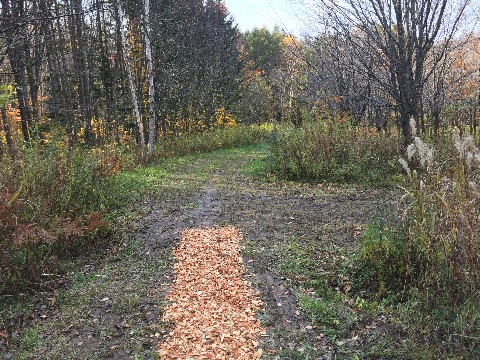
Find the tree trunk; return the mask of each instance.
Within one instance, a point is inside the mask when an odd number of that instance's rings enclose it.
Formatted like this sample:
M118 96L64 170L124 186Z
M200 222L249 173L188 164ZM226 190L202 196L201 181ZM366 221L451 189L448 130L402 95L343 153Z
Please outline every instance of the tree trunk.
M124 73L122 67L122 54L123 50L121 38L121 22L116 19L120 19L119 6L114 6L115 32L115 49L116 53L114 59L113 84L122 84L123 87L124 79ZM123 101L123 98L119 99L118 96L114 96L113 107L115 122L115 138L118 144L120 141L120 121L119 121L121 114L119 103Z
M36 14L41 14L43 20L37 25L36 23L33 28L32 37L28 31L27 35L29 37L26 42L31 44L31 49L26 49L25 53L26 69L30 95L32 120L34 122L38 122L40 114L39 101L39 96L41 77L42 60L44 52L44 37L48 23L48 16L45 1L33 1L31 11Z
M134 84L132 71L130 63L128 59L128 49L124 26L123 23L124 15L122 7L119 0L117 0L117 6L118 18L115 20L119 22L122 47L123 57L126 69L132 100L133 103L135 120L138 128L139 141L141 146L144 147L145 145L145 141L143 125L140 115L140 112L136 93Z
M77 73L78 89L78 93L83 126L85 131L85 140L87 144L91 144L91 128L92 112L91 95L89 75L85 45L85 38L83 34L82 0L72 0L72 9L70 26L71 28L71 36L75 68Z
M151 45L150 38L150 18L149 20L150 12L150 5L149 0L145 0L144 4L145 20L145 28L144 33L145 43L145 47L147 63L147 76L149 83L149 128L148 132L149 136L148 143L148 154L152 154L154 145L156 120L155 115L155 91L154 82L153 65Z
M27 83L25 75L25 56L24 52L28 49L25 48L26 34L27 30L24 25L18 24L23 15L23 2L15 2L11 8L9 0L2 0L2 19L7 30L9 31L5 35L7 46L7 54L14 77L16 85L16 91L21 120L21 126L23 138L26 143L30 143L30 133L32 122L28 93Z

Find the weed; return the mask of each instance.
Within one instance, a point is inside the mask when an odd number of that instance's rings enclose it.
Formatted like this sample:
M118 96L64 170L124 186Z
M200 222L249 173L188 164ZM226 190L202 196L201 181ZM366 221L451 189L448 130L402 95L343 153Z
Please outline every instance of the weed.
M408 176L403 190L404 194L399 202L402 224L395 228L385 223L372 223L364 233L362 248L358 261L355 282L359 289L367 289L383 296L391 294L405 300L398 308L410 324L427 338L435 341L445 353L461 356L474 354L480 343L480 300L479 293L480 243L478 221L480 214L480 194L477 189L480 171L480 153L471 137L454 134L437 142L440 152L418 137L407 149L406 159L400 161Z
M40 345L42 341L39 335L39 329L34 327L30 328L24 333L20 342L20 348L23 353L27 354L34 349Z
M341 322L338 312L337 304L331 301L331 295L330 298L323 298L313 297L310 295L302 295L299 299L299 304L311 320L313 324L320 327L332 335L335 334L335 330L340 326Z
M406 275L406 266L407 254L399 230L395 229L393 225L389 226L381 219L374 219L368 226L364 232L362 238L362 243L357 260L355 261L351 276L354 286L360 289L367 289L375 293L381 298L387 295L387 292L396 291L403 288L404 282Z

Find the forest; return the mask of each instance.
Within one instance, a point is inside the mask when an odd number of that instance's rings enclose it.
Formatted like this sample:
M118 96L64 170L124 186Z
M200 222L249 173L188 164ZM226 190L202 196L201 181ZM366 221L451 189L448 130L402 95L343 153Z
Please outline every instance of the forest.
M308 15L308 31L300 37L279 26L241 31L224 1L216 0L0 0L0 359L232 359L477 359L480 355L480 8L475 0L313 0L299 4ZM218 308L236 320L225 322ZM212 303L194 294L208 293Z

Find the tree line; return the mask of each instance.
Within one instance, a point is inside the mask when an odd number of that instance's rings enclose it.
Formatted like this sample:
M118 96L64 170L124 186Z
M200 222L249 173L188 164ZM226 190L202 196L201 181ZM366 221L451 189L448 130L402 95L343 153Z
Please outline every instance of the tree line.
M120 0L0 0L1 91L0 104L4 143L11 147L13 130L18 127L25 144L42 136L43 131L57 125L65 130L71 143L81 142L91 146L120 139L128 133L151 152L155 141L176 134L202 131L235 118L244 122L287 120L299 125L307 118L328 117L332 119L350 120L354 126L363 123L382 128L394 123L404 135L405 143L413 141L408 121L413 117L424 131L438 132L442 124L469 125L476 133L480 98L479 61L480 44L474 3L468 0L349 0L342 2L319 0L310 10L317 18L318 29L300 39L279 30L255 29L242 34L237 28L224 3L218 0L142 1Z
M348 0L340 2L332 0L320 0L309 10L317 19L310 35L299 40L285 35L279 30L258 29L246 34L246 42L247 52L261 70L248 84L251 93L250 105L255 104L255 99L262 99L261 104L269 104L267 108L259 106L256 115L265 118L284 118L298 124L304 119L326 117L340 121L348 120L354 126L364 124L382 129L390 125L397 126L407 145L414 141L409 119L414 119L422 131L435 134L444 127L457 126L462 132L467 125L473 133L477 133L480 101L480 34L478 26L478 10L473 2L468 0Z
M1 0L0 16L1 74L4 86L2 108L4 130L7 138L11 137L7 112L13 111L17 113L24 142L28 143L42 132L42 128L57 124L65 128L71 141L94 145L112 139L117 139L128 130L134 134L138 143L152 147L155 139L170 133L201 126L210 127L218 109L229 109L234 101L241 68L237 46L237 31L223 3L213 0L177 1L81 0Z

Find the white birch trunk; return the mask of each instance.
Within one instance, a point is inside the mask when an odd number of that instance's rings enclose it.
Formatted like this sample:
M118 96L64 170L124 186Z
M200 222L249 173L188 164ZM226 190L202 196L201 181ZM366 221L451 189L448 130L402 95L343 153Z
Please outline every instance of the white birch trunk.
M125 33L126 31L124 23L124 16L123 9L121 5L120 0L117 0L118 12L119 13L120 29L123 54L124 59L128 78L129 85L133 103L134 109L135 120L137 124L139 133L139 138L141 146L144 147L145 145L145 138L143 125L140 114L137 96L134 85L132 72L131 65L128 59L128 47Z
M155 96L153 68L152 54L150 36L150 6L149 0L144 0L145 29L144 33L145 41L145 46L147 62L147 76L149 83L149 114L148 145L148 154L151 154L153 150L155 133L156 118L155 117Z

